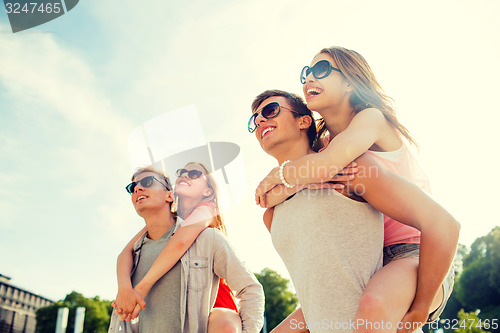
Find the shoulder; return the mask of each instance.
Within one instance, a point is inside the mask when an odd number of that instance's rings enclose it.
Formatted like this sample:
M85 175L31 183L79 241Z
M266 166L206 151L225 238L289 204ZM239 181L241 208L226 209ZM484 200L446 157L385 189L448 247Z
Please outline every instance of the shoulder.
M218 214L217 211L217 210L214 204L210 202L204 202L206 203L202 203L199 205L194 209L192 214L196 212L196 214L202 214L211 217Z
M200 241L205 242L203 241L227 242L226 236L219 230L215 228L205 228L199 235L196 241Z
M368 108L359 112L354 116L353 121L361 122L369 122L373 125L374 124L379 124L386 123L386 120L384 115L382 111L378 109L374 108Z

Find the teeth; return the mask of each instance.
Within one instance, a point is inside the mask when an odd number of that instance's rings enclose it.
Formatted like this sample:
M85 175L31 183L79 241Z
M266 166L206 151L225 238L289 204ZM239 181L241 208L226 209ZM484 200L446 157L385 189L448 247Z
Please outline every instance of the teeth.
M321 90L317 88L311 88L307 90L307 94L310 95L317 95L321 93Z
M267 127L262 133L261 137L263 137L266 133L274 130L276 128L272 127Z
M139 196L137 200L145 199L147 197L145 196L140 196L140 198Z

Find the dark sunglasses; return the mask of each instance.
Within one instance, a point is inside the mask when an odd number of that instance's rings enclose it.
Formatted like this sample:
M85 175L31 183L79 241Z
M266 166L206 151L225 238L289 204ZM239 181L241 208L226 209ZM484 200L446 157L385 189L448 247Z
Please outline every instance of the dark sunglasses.
M154 181L155 180L162 185L168 190L172 190L166 185L153 176L147 176L140 180L135 182L132 182L125 187L126 191L131 195L134 191L136 186L139 184L144 188L148 188L151 187Z
M187 173L187 176L191 179L196 179L202 176L203 174L203 172L198 170L192 170L182 169L178 169L176 172L176 176L179 177Z
M252 133L257 129L256 119L260 113L264 118L269 119L274 118L280 114L281 108L283 108L295 113L300 114L300 113L284 106L282 106L277 102L272 102L259 109L261 110L254 113L253 113L249 120L248 125L248 130L251 134Z
M339 71L337 72L342 73L340 69L334 67L331 63L326 60L322 60L318 62L312 67L306 66L302 69L301 73L300 78L301 83L304 84L306 83L306 78L311 72L316 79L321 79L326 77L330 74L332 70Z

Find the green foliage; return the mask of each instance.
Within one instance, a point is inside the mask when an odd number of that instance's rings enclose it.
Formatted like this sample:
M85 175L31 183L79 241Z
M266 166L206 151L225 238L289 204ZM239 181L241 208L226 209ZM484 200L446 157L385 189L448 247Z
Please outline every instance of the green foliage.
M460 277L458 284L460 286L457 291L457 298L464 304L475 309L480 309L495 306L500 306L500 227L496 227L487 235L476 239L472 245L470 253L464 257L464 269Z
M458 328L454 330L457 333L491 333L481 328L488 328L491 324L490 322L486 323L479 319L475 312L470 312L466 313L463 309L458 312Z
M60 301L55 304L48 307L42 308L37 311L37 333L54 333L58 309L61 307L68 307L69 309L67 332L73 332L76 308L81 307L86 307L85 313L83 333L103 333L107 332L110 320L111 306L111 302L109 301L102 300L97 296L93 298L86 298L80 293L74 291L66 296L64 300Z
M36 313L36 322L37 320L36 331L38 333L55 333L55 328L58 310L61 307L65 306L61 300L55 304L45 307L38 309Z
M276 272L268 268L264 268L260 273L255 274L257 278L263 287L265 295L265 312L268 332L276 326L297 308L298 300L294 293L288 290L289 280L282 277Z
M457 275L453 293L450 298L441 318L445 319L454 320L461 316L470 316L465 319L473 319L473 315L485 322L500 321L500 227L495 227L492 231L485 236L477 238L473 243L469 252L463 245L458 247L457 258L463 258L463 271ZM497 325L491 325L490 327L482 329L493 332L500 332L500 330ZM461 333L466 331L462 328Z

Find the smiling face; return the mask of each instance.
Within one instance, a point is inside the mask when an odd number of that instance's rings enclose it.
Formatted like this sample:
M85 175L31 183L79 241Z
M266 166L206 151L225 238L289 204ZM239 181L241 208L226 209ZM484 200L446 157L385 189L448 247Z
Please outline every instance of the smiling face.
M303 92L309 109L316 111L322 115L326 109L337 108L344 104L349 103L349 99L353 89L351 87L340 72L332 70L328 76L317 80L311 72L306 78L306 82L303 86ZM325 60L329 62L333 67L338 68L338 66L330 55L325 53L321 53L315 56L310 66L311 68L320 61Z
M270 103L275 102L279 103L282 107L280 112L276 117L269 119L264 118L260 113L255 119L255 121L257 128L254 133L262 148L265 151L269 154L274 156L278 148L282 146L286 146L286 143L296 142L296 140L301 140L301 132L303 120L306 116L294 117L294 113L288 110L289 109L293 110L287 99L282 96L274 96L264 100L257 108L257 113L265 106ZM305 137L307 143L307 134Z
M189 163L183 168L189 171L192 170L196 170L202 172L201 176L195 179L189 178L188 173L184 173L178 177L176 181L175 194L181 200L184 198L188 197L192 199L199 199L200 202L205 198L211 195L213 191L209 186L207 182L206 174L206 170L201 166L194 163Z
M162 176L153 172L147 171L139 174L133 179L134 182L138 182L134 189L134 191L131 196L131 199L135 209L140 216L143 216L145 211L149 209L166 209L170 210L170 206L173 199L172 192L166 189L166 184L164 181ZM140 180L150 176L156 177L149 187L144 187L140 184Z

